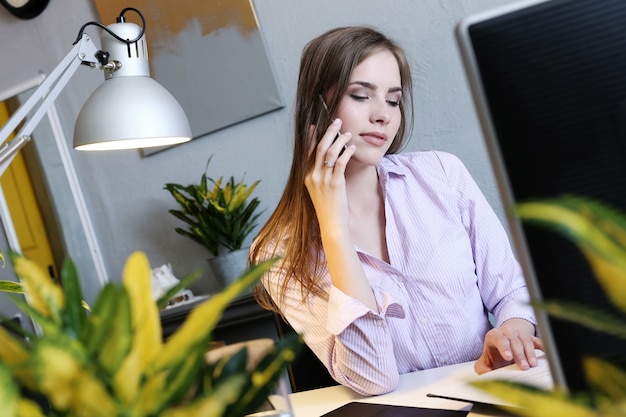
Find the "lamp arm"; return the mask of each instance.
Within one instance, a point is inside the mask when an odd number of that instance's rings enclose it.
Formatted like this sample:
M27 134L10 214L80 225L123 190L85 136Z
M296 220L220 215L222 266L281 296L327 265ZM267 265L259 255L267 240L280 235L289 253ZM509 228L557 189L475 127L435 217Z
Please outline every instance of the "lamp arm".
M79 40L51 73L39 86L28 99L10 118L0 131L0 142L4 144L0 148L0 175L2 175L20 149L30 141L32 133L57 97L67 84L79 66L83 64L94 67L100 62L98 56L100 52L95 46L87 34L83 34ZM14 139L9 142L4 143L19 124L34 110L36 110L16 135Z

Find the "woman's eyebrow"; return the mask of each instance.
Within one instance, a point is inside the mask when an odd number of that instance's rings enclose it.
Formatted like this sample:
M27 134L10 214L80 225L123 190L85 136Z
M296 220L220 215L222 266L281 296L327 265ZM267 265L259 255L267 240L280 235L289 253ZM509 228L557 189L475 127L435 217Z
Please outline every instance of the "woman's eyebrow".
M377 90L378 86L372 83L365 81L355 81L348 84L351 85L360 85L366 88L373 90ZM400 86L396 86L398 87L393 87L388 90L389 93L396 92L402 92L402 87Z

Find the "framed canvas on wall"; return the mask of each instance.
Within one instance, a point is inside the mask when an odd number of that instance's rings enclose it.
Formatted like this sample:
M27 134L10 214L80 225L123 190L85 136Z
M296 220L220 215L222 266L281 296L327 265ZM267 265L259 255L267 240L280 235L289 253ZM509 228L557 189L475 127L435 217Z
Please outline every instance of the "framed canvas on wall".
M178 100L188 117L194 139L204 136L212 132L283 107L283 104L260 31L253 5L251 0L233 0L225 1L207 0L135 0L132 5L146 18L146 33L152 77L165 87ZM125 0L94 0L102 23L114 23L121 10L129 6ZM161 151L166 148L150 148L142 151L145 156ZM127 13L128 21L142 25L134 13Z

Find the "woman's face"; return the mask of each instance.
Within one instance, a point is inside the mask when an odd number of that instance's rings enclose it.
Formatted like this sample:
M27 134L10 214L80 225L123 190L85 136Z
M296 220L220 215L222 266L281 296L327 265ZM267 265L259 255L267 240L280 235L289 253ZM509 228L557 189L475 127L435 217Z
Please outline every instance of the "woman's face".
M349 143L356 145L356 151L350 162L359 162L366 165L376 165L391 146L401 123L400 101L402 94L402 88L399 67L396 59L391 52L385 50L372 54L357 66L351 75L348 87L337 108L336 116L342 120L341 133L350 132L352 137Z

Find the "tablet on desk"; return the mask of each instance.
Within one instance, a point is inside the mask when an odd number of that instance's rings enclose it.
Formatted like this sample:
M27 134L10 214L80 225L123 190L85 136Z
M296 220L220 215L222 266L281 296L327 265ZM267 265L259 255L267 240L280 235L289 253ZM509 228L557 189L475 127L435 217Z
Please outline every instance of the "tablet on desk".
M467 416L468 411L456 410L437 409L418 407L401 406L380 404L359 402L350 402L320 417L462 417Z

